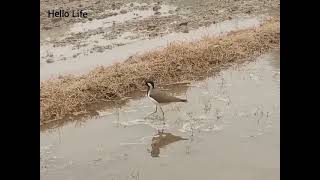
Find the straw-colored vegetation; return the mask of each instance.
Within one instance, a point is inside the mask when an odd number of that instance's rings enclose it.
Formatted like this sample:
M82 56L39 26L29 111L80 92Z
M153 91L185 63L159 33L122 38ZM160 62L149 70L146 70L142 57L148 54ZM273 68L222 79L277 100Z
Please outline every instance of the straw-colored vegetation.
M143 55L133 57L122 63L113 65L108 67L99 67L88 74L80 76L66 76L58 79L48 80L40 83L40 89L41 123L43 123L63 118L68 115L77 114L85 111L88 106L103 101L120 99L130 93L138 90L145 89L144 80L151 79L159 83L170 83L187 80L193 80L195 76L203 75L209 72L213 69L225 64L253 58L267 51L280 45L280 27L278 19L273 19L259 27L231 33L222 37L216 38L205 38L201 41L189 43L174 43L165 48L143 54Z

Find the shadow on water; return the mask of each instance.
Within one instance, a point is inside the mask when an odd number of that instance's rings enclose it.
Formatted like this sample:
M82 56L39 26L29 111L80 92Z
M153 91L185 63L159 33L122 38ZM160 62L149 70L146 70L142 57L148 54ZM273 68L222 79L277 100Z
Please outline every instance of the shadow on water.
M163 131L158 131L158 134L153 137L152 140L151 148L152 148L150 153L152 157L159 157L160 153L160 149L163 148L168 145L174 143L178 141L184 140L188 140L188 139L180 137L181 136L176 136L171 133L166 133L162 130Z
M237 179L241 180L272 179L280 179L280 71L279 66L280 58L276 51L262 56L253 61L231 66L209 78L205 77L200 81L179 85L161 85L162 89L176 96L188 99L188 103L180 103L168 105L163 107L165 114L165 125L158 119L144 119L143 117L154 110L154 105L146 98L142 98L147 92L142 92L117 107L112 106L98 110L96 117L89 120L80 121L74 120L49 131L44 129L40 133L41 179L53 180L58 179L76 179L80 180L93 179L97 180L112 179L123 179L134 172L141 179L184 179L188 180L199 179Z

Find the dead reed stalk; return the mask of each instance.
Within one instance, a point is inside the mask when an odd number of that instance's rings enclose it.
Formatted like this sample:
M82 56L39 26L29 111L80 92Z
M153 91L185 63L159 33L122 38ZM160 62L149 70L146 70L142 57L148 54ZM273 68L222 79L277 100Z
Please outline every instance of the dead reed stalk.
M211 70L224 64L236 62L240 60L253 58L271 49L280 45L280 27L278 19L273 19L259 27L230 33L222 37L212 38L206 38L196 42L186 43L181 42L174 43L165 48L146 53L142 55L134 57L122 63L115 64L108 67L99 67L85 75L79 76L66 76L60 79L48 80L40 83L40 122L43 123L54 120L60 119L68 115L76 114L80 112L85 112L87 107L95 103L107 100L117 100L134 91L144 89L144 80L151 79L159 83L170 83L194 79L194 77L203 75Z

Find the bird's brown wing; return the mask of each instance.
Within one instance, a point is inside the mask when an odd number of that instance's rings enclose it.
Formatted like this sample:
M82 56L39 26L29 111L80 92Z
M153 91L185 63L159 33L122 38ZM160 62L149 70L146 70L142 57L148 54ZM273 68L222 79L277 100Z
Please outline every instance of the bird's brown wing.
M186 100L178 98L177 97L171 96L157 89L154 89L152 93L151 92L150 97L156 100L160 103L178 102L185 102Z

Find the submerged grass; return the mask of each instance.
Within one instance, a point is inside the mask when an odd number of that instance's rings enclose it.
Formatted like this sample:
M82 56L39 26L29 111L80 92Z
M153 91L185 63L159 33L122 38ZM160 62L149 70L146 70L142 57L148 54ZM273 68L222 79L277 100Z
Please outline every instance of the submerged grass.
M272 19L265 23L259 27L230 33L221 37L212 38L208 37L196 42L186 43L172 43L168 47L146 53L142 55L133 57L122 63L115 64L108 67L99 67L85 75L79 76L65 76L61 78L44 81L40 83L40 123L44 123L61 119L67 116L84 113L89 106L102 101L113 100L118 100L135 91L145 89L144 80L151 79L158 83L172 83L187 80L193 80L195 76L200 76L206 74L213 69L225 64L254 58L280 45L280 27L278 19Z

